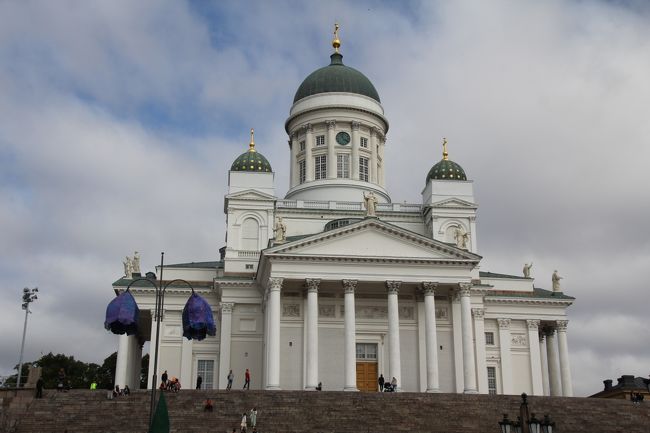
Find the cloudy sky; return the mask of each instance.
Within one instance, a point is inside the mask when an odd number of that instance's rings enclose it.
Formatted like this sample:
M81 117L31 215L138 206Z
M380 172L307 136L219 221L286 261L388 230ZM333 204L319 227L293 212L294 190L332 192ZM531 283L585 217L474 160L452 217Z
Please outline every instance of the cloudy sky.
M394 201L419 202L427 171L440 157L441 136L449 139L450 158L461 164L474 182L479 205L479 252L485 257L481 270L520 274L523 262L532 260L537 287L549 288L553 268L564 277L565 292L578 298L569 312L569 343L576 396L600 391L603 379L629 374L647 376L650 371L648 272L650 268L650 169L650 120L650 10L642 1L318 2L44 1L0 2L0 306L0 375L9 373L18 360L24 314L20 307L21 288L38 286L41 292L30 317L25 359L32 360L49 351L67 353L85 361L101 361L117 348L117 339L102 329L104 310L112 295L111 283L122 274L122 257L138 249L145 271L153 268L164 250L168 262L214 260L224 242L223 200L227 171L233 159L247 148L249 127L256 127L256 143L275 168L278 195L287 192L288 150L283 125L298 85L308 73L329 63L332 23L340 22L344 63L363 71L376 85L391 125L387 145L387 184Z

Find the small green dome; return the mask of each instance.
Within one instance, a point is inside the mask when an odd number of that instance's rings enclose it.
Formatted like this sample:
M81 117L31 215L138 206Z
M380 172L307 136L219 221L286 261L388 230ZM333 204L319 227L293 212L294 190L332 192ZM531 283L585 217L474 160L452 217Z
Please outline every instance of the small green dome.
M466 181L467 179L466 175L462 167L458 164L452 161L447 159L443 159L434 165L428 173L426 181L428 182L429 179L442 180L461 180Z
M249 150L236 158L231 167L231 171L240 171L263 172L272 172L272 169L267 159L255 149L254 134L254 130L251 128L251 141L249 144Z
M356 69L346 66L342 62L342 55L336 51L330 56L331 60L330 65L319 69L310 74L302 83L299 87L294 98L294 103L308 96L322 93L339 92L354 93L370 97L378 102L381 102L378 93L374 86L367 77Z

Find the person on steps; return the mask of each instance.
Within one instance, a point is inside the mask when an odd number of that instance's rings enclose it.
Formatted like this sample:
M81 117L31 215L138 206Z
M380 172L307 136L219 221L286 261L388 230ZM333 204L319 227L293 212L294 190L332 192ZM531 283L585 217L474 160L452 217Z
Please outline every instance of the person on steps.
M227 388L225 389L229 390L231 389L234 378L234 375L232 370L231 369L227 377L228 381Z
M244 389L250 389L250 381L251 377L249 369L247 368L245 372L245 382L243 388Z

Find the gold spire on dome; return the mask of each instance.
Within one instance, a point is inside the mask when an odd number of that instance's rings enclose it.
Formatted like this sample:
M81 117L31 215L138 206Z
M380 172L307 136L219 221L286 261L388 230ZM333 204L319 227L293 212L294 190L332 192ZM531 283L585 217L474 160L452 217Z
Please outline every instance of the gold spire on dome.
M335 50L336 53L340 52L339 51L339 47L341 46L341 42L339 39L339 34L338 36L339 29L340 27L338 23L335 23L334 38L332 41L332 45Z
M249 152L256 152L255 148L254 135L254 130L255 129L251 128L251 133L250 131L251 137L249 145Z
M443 138L443 160L448 160L447 143L447 139L445 138Z

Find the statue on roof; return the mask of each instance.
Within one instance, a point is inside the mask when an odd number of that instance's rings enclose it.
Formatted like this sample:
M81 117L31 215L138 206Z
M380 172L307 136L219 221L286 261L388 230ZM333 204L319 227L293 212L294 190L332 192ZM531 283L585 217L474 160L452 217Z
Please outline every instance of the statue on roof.
M132 272L136 274L140 274L140 259L139 254L136 250L132 259Z
M531 264L525 263L523 269L523 274L525 278L530 278L530 271L533 265L533 262L529 263Z
M130 279L132 278L133 270L133 265L132 261L130 257L126 256L124 261L123 261L125 277L126 279Z
M364 200L364 206L366 210L366 216L371 217L376 217L376 212L378 200L372 191L371 191L366 195L365 191L363 194Z
M454 236L456 242L456 246L459 248L463 249L467 249L467 243L469 238L469 234L466 232L462 226L459 225L455 227Z
M552 275L552 284L553 292L561 292L560 281L563 277L559 276L558 271L556 270L555 269Z
M281 217L278 217L277 219L273 230L275 234L275 241L278 242L284 242L286 239L286 232L287 228Z

